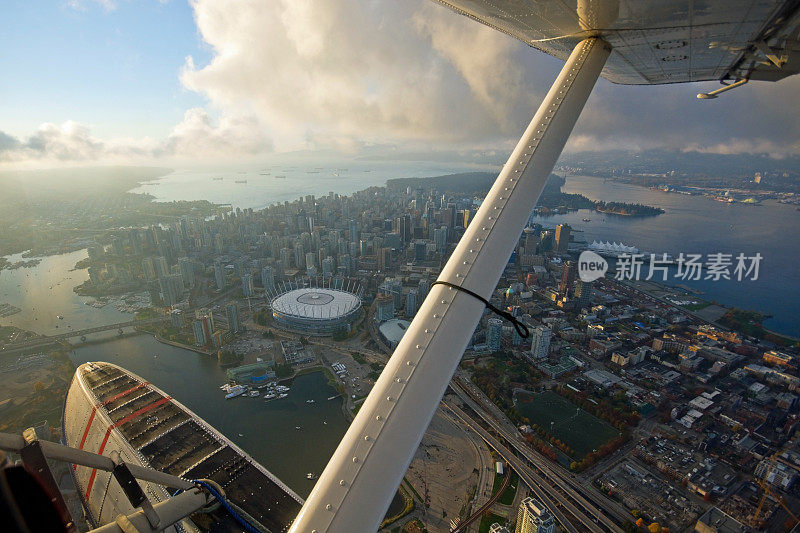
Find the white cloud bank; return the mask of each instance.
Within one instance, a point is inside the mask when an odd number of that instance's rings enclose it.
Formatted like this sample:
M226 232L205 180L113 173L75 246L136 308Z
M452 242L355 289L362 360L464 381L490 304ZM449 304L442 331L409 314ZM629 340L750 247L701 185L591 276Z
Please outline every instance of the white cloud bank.
M0 134L0 163L36 160L73 161L232 158L278 150L334 148L352 153L367 145L394 145L398 150L447 149L508 149L520 134L559 69L560 63L510 38L426 0L387 2L376 0L272 0L264 3L247 0L191 0L199 35L214 53L208 65L199 65L189 56L179 76L183 86L204 96L219 119L215 124L204 109L190 109L168 138L106 141L94 138L87 127L70 122L62 125L44 124L26 141ZM712 102L698 101L693 95L706 86L624 87L600 80L568 146L568 150L638 149L659 148L727 153L746 151L766 152L776 156L800 153L800 111L792 103L800 90L800 77L775 84L753 83Z

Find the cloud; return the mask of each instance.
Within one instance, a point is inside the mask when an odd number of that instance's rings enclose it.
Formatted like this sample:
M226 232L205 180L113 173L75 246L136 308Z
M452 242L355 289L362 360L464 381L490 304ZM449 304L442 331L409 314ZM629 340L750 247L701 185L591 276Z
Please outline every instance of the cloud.
M113 162L148 162L154 160L219 160L266 153L272 151L272 143L265 133L262 125L250 116L227 116L215 123L203 109L195 108L187 111L182 122L175 126L169 136L164 140L142 139L119 139L111 141L100 140L92 135L88 126L69 121L59 125L48 123L42 124L34 134L23 141L0 131L0 163Z
M264 3L236 0L223 3L206 0L196 0L193 4L197 26L203 39L215 52L210 63L199 68L190 57L180 78L188 89L202 93L223 110L249 110L268 126L280 149L377 142L455 143L489 139L498 140L516 133L520 126L511 115L521 100L531 100L521 92L522 69L512 61L513 51L520 47L505 36L426 2L394 3L353 0L330 0L322 3L309 0L280 0ZM464 47L464 42L477 44L478 48Z
M203 65L188 56L179 74L182 85L206 98L208 111L191 108L166 139L102 140L93 137L88 127L70 122L62 125L45 124L26 141L0 133L0 161L123 159L198 157L234 158L246 154L303 149L331 149L360 154L380 145L403 151L510 150L561 68L560 62L511 38L427 0L384 2L373 0L272 0L264 3L247 0L190 0L199 36L211 51L211 59ZM600 79L567 145L567 151L622 149L696 150L716 153L765 152L777 157L800 153L800 107L792 105L800 89L800 75L775 84L754 82L712 101L698 101L696 93L717 87L714 83L648 87L615 85ZM112 10L116 0L72 0L80 7L91 1Z

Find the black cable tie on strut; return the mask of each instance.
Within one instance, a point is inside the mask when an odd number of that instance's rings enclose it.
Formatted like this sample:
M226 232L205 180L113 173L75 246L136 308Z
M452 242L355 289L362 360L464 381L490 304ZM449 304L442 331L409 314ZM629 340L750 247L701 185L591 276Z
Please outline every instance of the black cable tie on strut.
M523 338L528 338L530 334L528 327L511 314L496 307L487 300L478 294L470 290L458 285L449 282L437 280L431 284L431 287L438 284L446 286L465 293L479 300L492 312L511 322L518 334Z

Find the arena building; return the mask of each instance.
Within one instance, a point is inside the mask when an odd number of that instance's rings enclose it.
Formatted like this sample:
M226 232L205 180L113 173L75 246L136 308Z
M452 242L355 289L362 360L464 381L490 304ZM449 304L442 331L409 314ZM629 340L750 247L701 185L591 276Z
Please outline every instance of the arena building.
M308 287L309 288L296 288L283 293L274 298L271 303L273 319L278 326L312 335L330 335L341 329L348 329L357 316L362 304L361 298L355 294L340 289Z

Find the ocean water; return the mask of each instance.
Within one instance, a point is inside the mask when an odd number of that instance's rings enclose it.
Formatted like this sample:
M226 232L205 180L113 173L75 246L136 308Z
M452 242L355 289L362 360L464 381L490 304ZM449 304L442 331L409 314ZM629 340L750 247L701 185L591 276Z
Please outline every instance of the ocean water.
M770 202L762 205L730 204L718 202L706 197L682 195L662 192L594 177L568 176L563 191L571 193L579 193L595 200L630 202L662 207L666 213L653 217L622 217L585 210L560 215L534 217L534 221L550 227L564 222L581 232L588 243L594 240L623 242L647 252L672 254L676 258L680 252L698 254L723 253L753 255L759 253L763 256L758 279L753 281L711 280L687 281L668 277L667 283L675 285L682 284L703 292L701 298L730 306L761 311L772 315L764 325L777 332L800 337L800 244L794 232L800 223L800 212L793 206Z
M294 200L301 196L312 194L318 196L330 193L348 194L374 186L383 186L389 178L426 177L465 172L494 170L491 166L428 162L383 162L356 160L328 160L307 162L290 159L280 162L270 161L261 164L233 167L193 169L177 169L171 174L143 184L130 192L151 194L159 201L192 200L207 200L215 203L229 204L233 207L259 209L275 203Z
M73 288L89 279L87 269L74 269L75 264L88 256L85 249L69 253L42 257L40 263L36 266L11 270L0 270L0 303L7 303L21 309L20 313L6 317L0 317L0 325L11 325L27 330L47 335L53 335L67 332L71 329L78 330L119 322L131 321L132 315L118 311L110 304L100 310L84 304L95 299L79 296L73 292ZM22 258L22 253L5 257L12 263L32 258ZM64 319L57 319L58 314Z
M238 445L303 497L309 494L316 481L305 479L308 472L319 476L349 425L341 409L342 399L327 400L338 393L327 383L323 372L302 375L294 380L287 398L267 402L262 398L239 397L226 400L219 386L226 382L225 371L217 365L215 358L160 343L147 334L80 347L70 354L71 360L77 365L90 361L104 361L117 364L149 381L182 403ZM306 403L311 398L315 403Z

